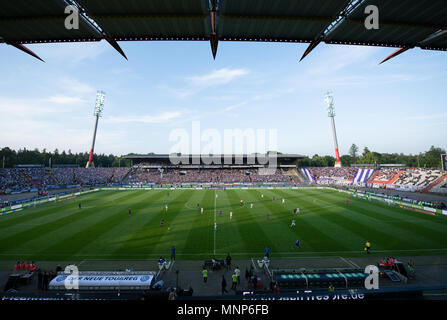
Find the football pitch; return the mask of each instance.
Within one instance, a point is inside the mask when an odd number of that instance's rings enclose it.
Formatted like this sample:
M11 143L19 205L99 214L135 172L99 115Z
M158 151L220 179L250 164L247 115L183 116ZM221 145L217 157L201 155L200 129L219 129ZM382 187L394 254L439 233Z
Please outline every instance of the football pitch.
M364 246L368 239L372 245L372 255L382 256L447 254L447 217L430 215L408 210L378 202L359 199L338 191L303 188L299 189L199 190L193 189L171 190L165 189L92 192L73 199L36 206L17 213L0 216L0 260L12 260L63 261L91 259L100 260L134 260L157 259L161 256L169 259L171 247L176 246L176 258L194 260L215 258L224 258L228 252L235 258L262 258L266 247L270 248L271 258L330 256L352 257L365 255ZM295 242L298 238L301 242L301 248L295 248ZM300 208L300 213L294 216L293 208ZM291 227L292 218L296 220L296 225ZM203 215L196 204L204 208ZM215 219L218 227L215 231L214 224ZM160 225L161 218L165 224ZM83 208L78 208L80 202Z

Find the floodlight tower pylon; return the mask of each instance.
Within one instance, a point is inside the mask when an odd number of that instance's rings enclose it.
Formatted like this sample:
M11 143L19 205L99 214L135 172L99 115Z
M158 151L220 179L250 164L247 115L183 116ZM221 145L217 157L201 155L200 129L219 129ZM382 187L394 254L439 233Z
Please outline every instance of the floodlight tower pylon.
M328 91L325 97L325 101L327 105L328 117L332 118L331 119L332 129L334 142L336 159L334 166L335 167L342 167L339 154L338 144L334 117L335 119L335 114L334 101L333 97L332 92Z
M95 123L92 142L89 158L85 168L94 167L93 158L94 149L96 137L98 123L99 119L102 115L102 113L104 108L105 92L101 91L97 91L95 106L94 113L95 119Z

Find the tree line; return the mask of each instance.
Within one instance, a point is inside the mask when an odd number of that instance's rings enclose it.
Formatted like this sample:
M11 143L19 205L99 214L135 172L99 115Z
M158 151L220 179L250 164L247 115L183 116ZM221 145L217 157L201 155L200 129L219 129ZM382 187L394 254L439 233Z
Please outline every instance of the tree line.
M446 154L445 150L439 147L431 146L428 151L413 155L411 154L407 155L402 153L381 153L373 151L370 151L368 147L364 147L362 154L356 144L352 144L347 154L340 157L343 166L350 166L353 164L369 164L373 165L384 164L401 164L407 167L441 168L441 154ZM311 157L306 157L298 161L298 165L301 167L306 167L310 166L315 167L330 167L335 165L335 157L326 155L327 156L320 156L317 154Z
M0 166L7 168L11 168L15 165L43 165L46 167L57 165L77 165L84 168L89 158L89 153L72 153L71 150L61 152L57 149L51 152L44 149L41 151L37 149L32 150L28 150L25 148L17 150L13 150L7 147L5 147L0 150ZM130 167L131 163L130 160L125 159L121 156L116 156L112 154L107 155L103 154L93 154L93 161L96 167Z

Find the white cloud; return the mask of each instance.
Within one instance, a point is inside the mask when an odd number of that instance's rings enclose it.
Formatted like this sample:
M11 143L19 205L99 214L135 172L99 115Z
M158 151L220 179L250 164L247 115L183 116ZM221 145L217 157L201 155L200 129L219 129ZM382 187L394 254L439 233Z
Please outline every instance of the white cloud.
M66 77L64 77L58 81L62 90L71 92L75 94L81 95L90 94L96 91L95 88L84 82L82 82L74 78Z
M62 95L58 95L56 96L52 96L49 98L48 99L49 102L52 102L58 104L77 104L86 102L79 97L68 96Z
M440 119L447 118L447 113L435 113L437 114L434 114L418 115L405 118L404 120L414 120L418 121L427 120L431 120L436 119L436 120Z
M196 94L201 91L207 88L220 85L227 84L241 77L250 73L250 71L246 69L233 69L223 68L218 70L215 70L207 74L186 77L185 79L187 82L185 86L179 87L175 87L162 85L158 86L159 88L167 91L181 98L184 98Z
M114 123L165 123L178 118L183 114L177 110L172 112L165 112L158 115L128 116L114 117L112 116L105 119L104 118L105 122Z
M245 69L232 69L222 68L224 69L215 70L208 74L197 76L188 77L187 79L192 82L193 85L201 87L206 87L218 85L222 84L226 84L237 78L249 73L249 71Z
M240 107L247 104L248 102L249 101L245 101L235 104L229 106L225 108L225 111L229 111Z

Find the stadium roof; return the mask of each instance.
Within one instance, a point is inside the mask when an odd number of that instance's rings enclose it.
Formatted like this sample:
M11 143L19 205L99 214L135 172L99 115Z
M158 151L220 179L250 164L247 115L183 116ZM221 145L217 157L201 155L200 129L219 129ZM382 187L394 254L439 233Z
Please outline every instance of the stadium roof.
M417 47L422 49L447 51L447 6L445 0L278 0L135 0L15 0L2 2L2 9L0 13L0 41L13 46L41 60L38 56L24 45L31 43L80 42L107 40L120 54L127 58L117 41L157 41L161 40L200 41L209 41L214 59L215 58L219 41L254 41L310 43L301 59L308 55L319 43L395 47L399 49L382 61L383 62L409 49ZM65 13L66 5L73 5L80 13L79 28L67 30L64 23L70 12ZM379 29L367 29L363 23L371 11L365 10L369 5L375 5L379 11Z

